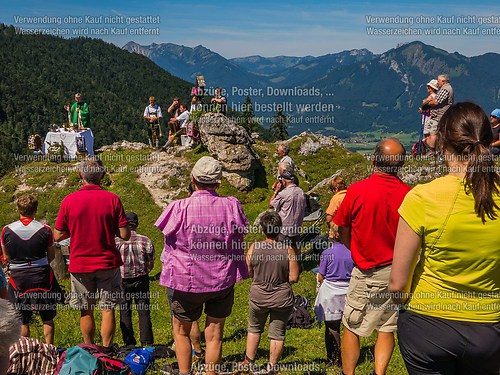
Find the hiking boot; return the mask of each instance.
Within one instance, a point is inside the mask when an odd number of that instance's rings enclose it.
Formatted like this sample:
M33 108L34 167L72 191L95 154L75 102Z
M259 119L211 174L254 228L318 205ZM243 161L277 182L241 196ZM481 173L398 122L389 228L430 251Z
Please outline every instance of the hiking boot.
M340 357L331 357L326 359L326 365L329 366L336 366L341 368L342 366L342 362ZM341 373L340 375L342 375Z
M160 373L161 373L165 375L179 375L180 371L179 372L178 363L176 362L174 362L171 364L164 365L160 371Z
M254 363L245 358L245 360L237 364L236 369L233 373L234 375L253 374L254 374Z
M202 348L202 351L198 353L193 348L192 353L192 363L194 364L199 363L204 361L205 353L205 352Z
M279 375L279 368L278 364L274 364L274 366L272 363L268 363L267 366L266 373L269 375Z
M131 344L127 345L125 345L118 348L118 357L124 357L134 350L136 347L135 345Z
M196 363L198 364L193 364L192 371L191 369L191 374L196 375L205 375L206 373L205 364L203 363Z
M117 357L119 353L119 347L117 343L113 343L111 347L107 347L103 346L104 353L112 357Z
M159 344L154 346L153 356L155 359L162 358L174 358L175 356L175 351L165 345L164 345Z

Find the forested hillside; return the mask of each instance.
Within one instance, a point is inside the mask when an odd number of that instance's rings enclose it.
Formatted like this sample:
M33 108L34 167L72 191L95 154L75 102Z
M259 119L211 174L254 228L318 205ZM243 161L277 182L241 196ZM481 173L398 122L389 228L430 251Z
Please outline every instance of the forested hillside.
M171 75L144 56L132 54L104 41L89 38L65 39L44 35L17 35L14 28L0 24L0 174L13 165L16 154L23 154L27 152L27 139L30 134L37 133L43 137L52 123L61 124L68 119L62 105L73 103L74 92L81 92L90 107L91 119L91 127L94 134L96 147L122 139L147 141L147 134L142 115L149 96L154 95L165 110L175 95L187 100L192 85Z

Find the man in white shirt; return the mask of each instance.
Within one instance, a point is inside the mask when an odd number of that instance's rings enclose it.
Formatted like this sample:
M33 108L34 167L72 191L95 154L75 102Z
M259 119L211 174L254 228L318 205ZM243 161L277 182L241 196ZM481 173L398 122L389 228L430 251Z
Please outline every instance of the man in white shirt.
M179 112L176 116L171 118L168 124L168 128L169 132L168 139L167 143L162 147L162 152L168 147L176 143L176 139L178 136L179 130L185 129L187 123L186 120L190 117L190 113L187 109L187 104L182 102L179 106Z
M185 128L185 124L190 115L190 113L187 109L187 104L185 103L181 103L179 109L179 116L178 114L175 118L175 120L177 120L179 124L179 129L181 129Z
M145 109L144 113L144 117L148 123L148 131L149 143L150 147L154 147L158 148L158 141L161 136L161 130L160 123L162 116L162 112L160 107L155 103L155 99L152 95L149 99L149 105Z

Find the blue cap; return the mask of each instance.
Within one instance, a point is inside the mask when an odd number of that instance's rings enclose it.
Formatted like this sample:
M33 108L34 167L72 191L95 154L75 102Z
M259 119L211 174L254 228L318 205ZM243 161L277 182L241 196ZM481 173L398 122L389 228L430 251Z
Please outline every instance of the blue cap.
M294 174L289 171L285 171L281 171L283 172L278 176L286 180L292 181L294 177Z
M491 113L491 116L493 116L500 119L500 109L496 108L498 109L494 109Z

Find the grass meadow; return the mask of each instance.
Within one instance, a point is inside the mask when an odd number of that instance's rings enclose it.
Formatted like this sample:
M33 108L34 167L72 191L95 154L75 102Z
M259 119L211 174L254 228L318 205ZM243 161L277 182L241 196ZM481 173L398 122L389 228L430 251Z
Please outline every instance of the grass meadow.
M161 267L159 256L163 247L163 236L153 225L162 209L155 204L149 192L138 180L134 169L143 165L148 158L149 151L133 151L123 150L101 154L108 172L103 182L104 187L120 196L126 210L136 212L140 218L138 232L151 238L156 249L157 261L150 275L152 298L151 314L156 344L173 344L169 310L165 288L158 283ZM21 168L6 175L0 182L0 225L6 225L18 218L14 202L15 198L25 192L35 193L39 201L38 219L47 218L53 227L60 203L65 196L80 187L78 174L71 170L75 163L52 163L47 161L24 164ZM349 183L362 179L369 174L369 162L359 154L347 152L341 147L323 149L313 156L299 156L298 152L301 141L297 140L291 143L291 155L301 172L299 179L302 188L307 191L325 178L329 177L339 170ZM341 369L325 365L324 328L316 325L309 329L292 329L288 331L281 363L287 367L280 373L309 374L337 374ZM247 218L252 224L258 213L267 208L268 199L272 193L269 187L273 181L278 158L274 153L275 145L259 143L255 148L261 158L263 167L257 174L255 189L248 193L238 192L224 181L219 191L220 195L234 195L242 201ZM230 364L242 360L245 349L250 279L237 284L235 288L235 301L232 314L226 321L223 348L223 362ZM79 326L79 313L65 305L60 307L55 322L56 329L55 344L59 347L69 347L82 342ZM294 292L305 296L314 304L315 294L315 275L309 270L318 260L312 259L301 275L299 282L293 286ZM373 353L376 336L361 340L361 353L357 374L369 374L373 368ZM407 373L397 347L387 374L398 375ZM266 364L269 352L269 343L265 332L257 355L257 364ZM327 207L331 194L326 187L317 189L323 209ZM43 338L41 322L37 320L32 326L32 337ZM148 374L156 374L163 365L174 360L158 360ZM205 153L194 150L184 156L193 163ZM250 233L246 239L247 244L264 237L259 233ZM123 345L119 327L114 342ZM135 314L136 338L139 343L138 322ZM69 280L60 282L69 291ZM187 187L187 179L176 182ZM100 314L96 313L97 324L100 325ZM199 323L203 330L204 322L203 316ZM101 342L97 332L95 341ZM182 192L179 197L187 196ZM326 225L321 229L326 232Z

